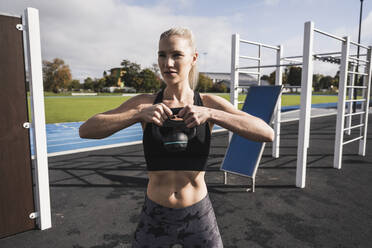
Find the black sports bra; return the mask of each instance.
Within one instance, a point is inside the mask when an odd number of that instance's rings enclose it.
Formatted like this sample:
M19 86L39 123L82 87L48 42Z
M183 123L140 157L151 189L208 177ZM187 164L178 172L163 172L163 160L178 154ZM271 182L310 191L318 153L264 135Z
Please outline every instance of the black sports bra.
M188 141L186 150L182 151L167 151L164 146L161 140L159 140L153 135L152 128L153 123L147 123L143 135L143 147L148 171L171 170L181 170L204 171L206 170L208 157L210 148L210 144L211 134L209 124L206 122L196 127L196 135ZM203 106L202 101L198 92L194 92L194 105ZM162 102L164 89L157 94L154 104Z

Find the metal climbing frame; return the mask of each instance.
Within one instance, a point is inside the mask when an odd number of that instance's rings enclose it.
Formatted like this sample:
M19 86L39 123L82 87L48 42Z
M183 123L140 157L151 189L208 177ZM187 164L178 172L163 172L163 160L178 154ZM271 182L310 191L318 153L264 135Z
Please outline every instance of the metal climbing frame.
M239 103L244 103L238 101L238 92L240 88L245 88L246 86L239 85L239 74L241 73L253 75L257 76L258 85L261 85L261 68L276 67L276 74L275 85L282 85L282 67L287 65L281 65L281 60L283 49L281 45L275 46L265 44L241 39L239 34L232 34L231 67L231 75L230 96L230 100L233 105L237 108ZM272 148L272 156L278 159L279 155L280 129L280 124L281 94L274 112L274 127L275 135ZM262 50L263 48L275 50L276 52L276 65L261 65L262 59ZM240 43L257 46L258 52L258 56L256 57L248 56L244 55L240 55ZM257 66L239 67L239 63L240 59L252 60L257 62ZM224 184L227 184L227 172L224 172ZM255 179L256 178L252 177L252 185L253 192L255 185ZM229 138L230 140L233 134L229 131ZM250 69L257 69L257 71L249 70Z
M371 53L372 47L367 47L357 43L350 41L349 37L345 37L342 43L341 65L340 70L339 95L338 102L338 108L335 143L334 154L334 162L333 167L341 170L342 162L343 145L351 143L355 141L359 141L359 150L358 155L365 156L368 121L369 102L370 94L371 72L372 68L371 63L372 58ZM367 50L366 59L360 59L350 55L350 45L354 45L360 48L363 48ZM359 136L348 140L344 142L344 133L351 134L351 129L356 129L359 128ZM353 99L353 95L354 89L362 89L362 94L361 99ZM362 103L360 111L352 112L351 103L356 103L358 102ZM352 126L352 117L360 115L360 121L358 125ZM359 76L363 78L363 85L354 85L354 81L358 81ZM359 68L361 64L365 67L365 71L360 73ZM346 114L345 107L346 103L349 105ZM346 100L347 92L349 90L348 98ZM345 120L346 122L346 128L345 125Z
M336 52L334 53L323 54L324 56L328 55L341 54L340 63L340 78L339 85L338 108L335 141L334 168L341 168L342 154L342 146L351 142L359 140L359 155L365 155L365 149L367 132L368 116L368 110L370 90L371 60L371 47L367 47L350 41L348 37L343 38L314 28L314 22L306 22L304 29L303 66L301 84L301 99L300 118L298 140L297 164L296 177L296 186L301 188L305 187L307 157L307 150L309 146L310 124L311 102L313 66L314 59L320 59L313 52L313 46L314 32L324 35L342 42L342 49L341 53ZM349 55L350 44L352 44L367 49L367 60L355 58L355 55ZM363 90L363 99L354 100L350 99L346 100L346 89L354 89L358 88ZM345 115L345 103L350 103L353 102L363 102L362 106L363 110L355 113L350 112ZM347 77L350 75L364 76L364 86L347 85ZM361 123L355 126L344 128L345 118L350 118L354 115L362 115ZM344 142L343 137L344 132L354 128L360 128L360 136ZM356 66L354 62L365 62L366 71L363 73L356 72L352 66ZM348 97L352 98L351 92ZM335 59L330 62L337 62ZM352 122L347 119L347 123ZM353 79L349 81L353 82Z
M243 88L247 86L239 86L239 74L241 73L253 75L257 76L258 85L261 85L261 68L276 67L276 74L275 85L282 85L282 66L293 65L295 64L281 64L281 60L283 52L283 49L281 45L276 46L240 39L240 34L232 34L231 67L231 75L230 96L230 100L233 105L237 108L239 103L244 103L238 101L238 92L239 88ZM275 135L273 143L272 154L273 158L279 158L280 128L280 123L281 119L280 117L281 101L280 96L275 110L274 117L274 127ZM262 65L262 50L263 48L275 50L276 52L276 65ZM240 43L256 46L258 50L258 56L256 57L248 56L244 55L240 55ZM239 67L239 63L240 59L243 59L257 61L257 66ZM229 135L230 139L232 134L230 131ZM252 69L257 69L257 71L253 71Z

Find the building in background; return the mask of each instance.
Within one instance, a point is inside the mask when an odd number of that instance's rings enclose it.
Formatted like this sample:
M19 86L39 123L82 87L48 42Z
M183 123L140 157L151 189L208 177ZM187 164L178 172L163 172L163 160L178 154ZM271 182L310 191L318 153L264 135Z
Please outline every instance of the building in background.
M202 74L211 78L214 84L217 83L223 83L229 90L230 88L231 80L231 76L230 72L225 73L221 72L199 72ZM257 78L247 74L240 74L239 77L239 85L242 86L249 86L258 85L258 81ZM269 85L269 82L265 80L261 80L261 85ZM243 89L238 90L241 92L242 90Z
M122 78L122 76L127 72L122 68L121 68L117 67L119 68L114 68L110 69L110 76L113 77L116 83L117 87L122 88L124 87L124 83L121 78Z

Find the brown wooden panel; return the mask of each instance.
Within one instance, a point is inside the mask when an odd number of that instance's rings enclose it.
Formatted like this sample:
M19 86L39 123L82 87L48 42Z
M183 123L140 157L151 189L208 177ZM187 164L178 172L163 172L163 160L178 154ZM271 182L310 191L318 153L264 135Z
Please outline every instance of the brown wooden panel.
M22 23L20 18L0 15L0 228L0 238L35 228L35 221L29 218L29 214L34 211L34 205L30 151L29 130L23 128L23 123L28 121L26 90L25 87L25 76L22 32L16 29L16 24Z

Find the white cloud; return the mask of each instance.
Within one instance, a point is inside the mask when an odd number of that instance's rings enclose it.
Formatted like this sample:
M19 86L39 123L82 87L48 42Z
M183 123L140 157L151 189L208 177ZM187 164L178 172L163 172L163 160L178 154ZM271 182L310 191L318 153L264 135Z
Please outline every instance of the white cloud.
M278 2L281 0L264 0L264 3L265 5L274 6L280 3Z
M33 6L39 9L40 13L42 48L43 59L51 60L56 57L62 58L70 66L74 78L84 79L89 76L94 77L101 77L104 70L119 66L121 61L125 59L138 63L143 67L147 67L156 62L158 40L161 32L173 26L186 26L192 29L196 37L198 50L208 53L208 69L218 71L227 71L230 66L230 28L228 22L222 17L192 17L172 14L172 10L164 6L164 2L159 5L148 7L142 7L130 5L115 0L103 1L96 0L86 1L67 0L63 1L34 1L8 1L5 7L0 4L0 9L7 9L11 12L21 14L26 6ZM180 3L186 6L186 1L179 0Z
M262 22L256 27L248 15L237 12L227 17L215 16L196 16L178 15L174 12L183 13L182 9L191 10L196 7L196 1L176 0L160 0L156 5L138 6L135 1L128 1L124 3L118 0L93 0L89 1L79 0L52 1L44 0L2 0L0 4L1 12L17 14L22 14L25 7L30 6L38 8L40 12L43 59L51 60L56 57L64 59L66 63L70 65L74 78L83 79L89 76L94 77L101 77L104 70L119 66L122 59L128 59L147 67L156 62L157 45L160 33L172 26L187 26L192 29L196 37L198 49L200 53L200 70L226 72L230 71L231 47L231 34L239 30L243 38L249 33L250 40L276 45L283 44L285 56L302 54L303 38L303 31L294 34L285 27L269 27ZM372 44L372 11L363 19L362 44ZM346 34L353 34L352 39L357 41L357 25L349 27L340 22L339 26L327 31L342 36ZM314 47L316 52L339 50L340 45L320 39L315 42ZM332 74L335 72L332 68L324 62L323 65L315 66L315 71ZM264 54L265 65L275 63L275 55L269 54ZM264 5L273 5L281 3L280 0L265 0ZM284 40L279 40L278 32L285 33L288 38ZM259 40L254 37L270 37L269 40ZM267 32L271 36L264 36ZM255 9L260 10L256 5Z

